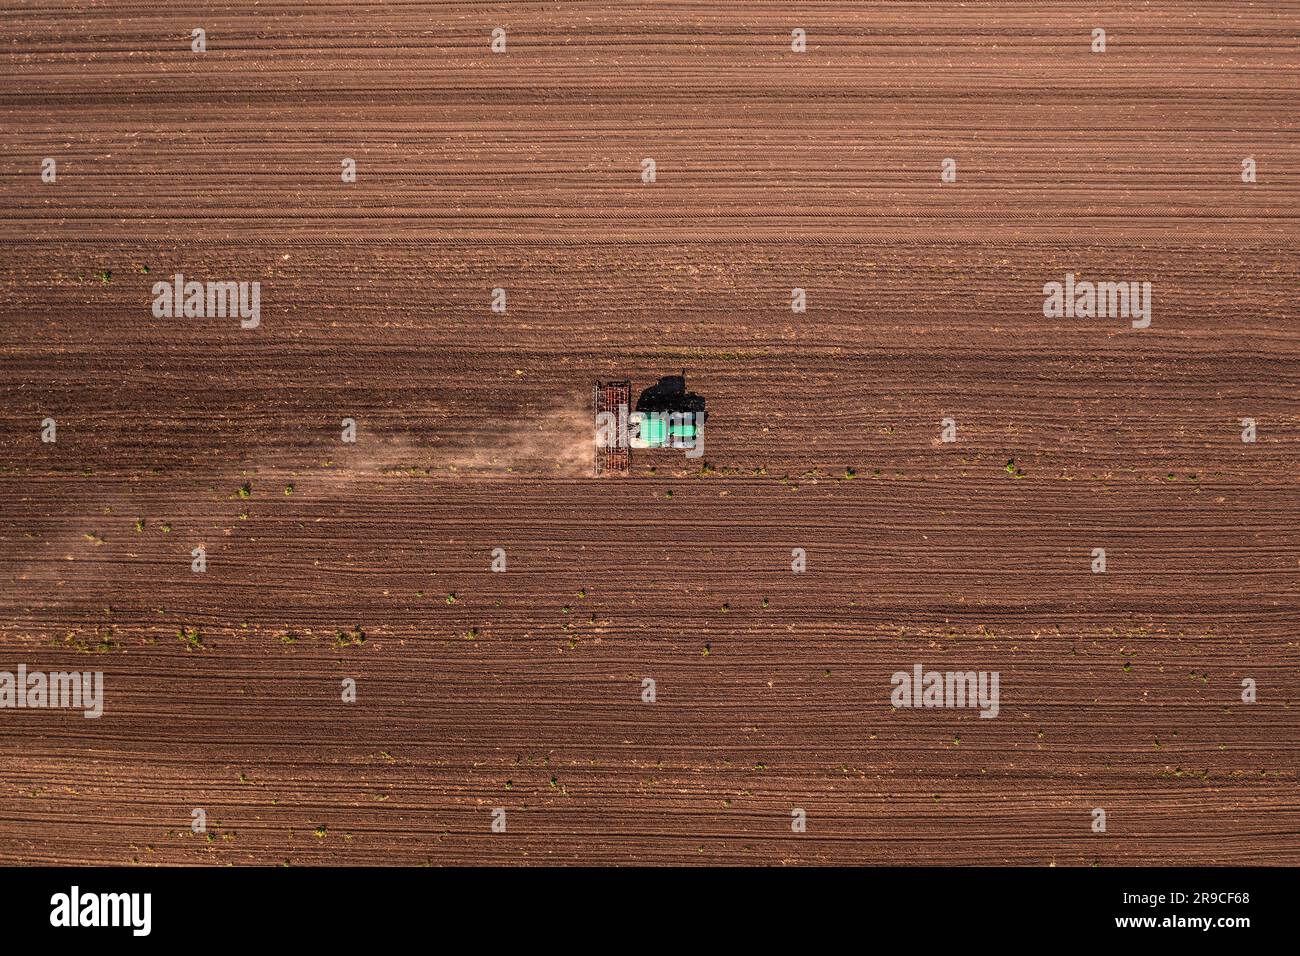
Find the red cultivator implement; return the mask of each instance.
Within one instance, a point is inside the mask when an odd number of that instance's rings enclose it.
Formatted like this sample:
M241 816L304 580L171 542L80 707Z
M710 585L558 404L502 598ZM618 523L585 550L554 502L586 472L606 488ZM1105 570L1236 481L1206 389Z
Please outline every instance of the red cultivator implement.
M618 422L627 418L630 406L630 380L602 383L597 381L594 391L594 408L596 425L595 474L600 477L607 474L626 475L630 469L630 447L610 437L607 429L602 430L599 425L604 420ZM602 420L602 413L607 413Z

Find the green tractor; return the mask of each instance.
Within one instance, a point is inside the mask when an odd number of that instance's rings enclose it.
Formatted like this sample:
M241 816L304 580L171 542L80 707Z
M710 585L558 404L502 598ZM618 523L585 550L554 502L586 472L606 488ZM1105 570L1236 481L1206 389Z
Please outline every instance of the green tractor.
M640 393L634 410L630 410L631 381L596 382L594 400L597 441L595 471L597 476L629 473L632 449L681 449L690 452L702 447L706 411L704 398L687 390L684 374L676 376L666 376Z

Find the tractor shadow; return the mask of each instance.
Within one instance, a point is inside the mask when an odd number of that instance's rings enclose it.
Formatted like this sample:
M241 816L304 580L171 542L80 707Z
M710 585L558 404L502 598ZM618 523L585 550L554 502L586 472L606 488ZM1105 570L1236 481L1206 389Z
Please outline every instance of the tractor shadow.
M684 374L664 376L655 384L644 389L638 397L635 408L637 412L670 414L676 412L693 412L695 422L702 427L706 414L706 400L698 394L687 391Z

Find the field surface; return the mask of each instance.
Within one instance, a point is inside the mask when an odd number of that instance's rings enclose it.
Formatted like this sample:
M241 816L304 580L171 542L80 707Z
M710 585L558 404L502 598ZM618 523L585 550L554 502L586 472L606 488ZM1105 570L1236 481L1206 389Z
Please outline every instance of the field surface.
M16 2L0 22L0 671L102 671L103 716L68 709L0 708L0 864L1300 864L1300 324L1300 10L1295 3L1010 4L701 2L176 4ZM638 452L627 479L591 477L591 384L629 377L637 390L681 370L710 407L704 457ZM1119 318L1044 318L1044 284L1066 276L1152 283L1150 327ZM260 282L260 326L245 330L237 317L156 317L153 285L180 272L189 280ZM892 707L891 674L925 670L998 672L1000 709Z

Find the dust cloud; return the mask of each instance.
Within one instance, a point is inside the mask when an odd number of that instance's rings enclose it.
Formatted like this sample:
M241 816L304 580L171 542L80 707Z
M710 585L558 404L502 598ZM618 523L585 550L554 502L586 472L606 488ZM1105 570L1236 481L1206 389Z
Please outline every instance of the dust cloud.
M565 408L550 410L528 418L507 423L492 423L468 445L450 449L436 456L433 465L435 471L484 476L499 476L523 474L540 474L559 477L580 477L593 475L595 453L593 416L590 408L576 401Z

